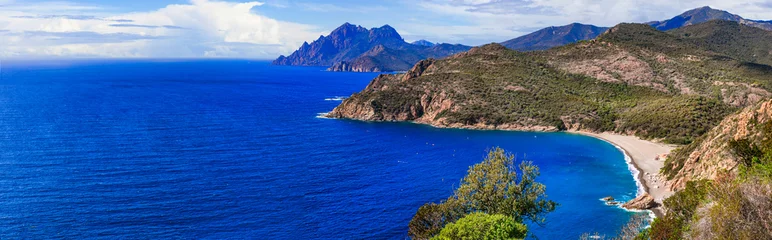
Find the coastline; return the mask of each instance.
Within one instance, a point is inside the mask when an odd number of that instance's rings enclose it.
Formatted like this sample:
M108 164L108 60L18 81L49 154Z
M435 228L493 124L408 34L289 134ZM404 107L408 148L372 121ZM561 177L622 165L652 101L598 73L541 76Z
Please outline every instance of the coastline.
M649 141L641 139L635 136L630 136L606 132L602 133L595 133L580 131L567 131L570 133L579 134L596 138L608 142L621 150L630 160L628 163L631 167L631 171L636 177L637 184L639 184L639 197L644 192L650 194L661 207L662 201L675 193L669 190L665 185L664 177L659 174L659 170L664 166L664 159L660 160L658 156L670 153L675 147L666 144ZM658 217L662 217L664 214L660 206L650 210Z
M660 175L659 171L664 165L664 160L659 158L664 154L669 154L675 147L671 145L644 140L635 136L619 134L610 132L596 133L585 131L570 130L566 131L558 131L555 127L508 125L503 126L477 125L463 125L459 124L449 125L439 125L431 122L417 121L376 121L351 118L342 118L338 116L331 116L332 111L325 114L320 113L319 117L338 119L345 119L370 122L406 122L440 128L475 130L519 131L524 132L562 132L587 136L602 140L616 147L625 155L625 159L629 169L634 176L638 189L637 196L641 195L645 192L652 196L659 206L650 210L656 218L664 216L664 212L661 207L665 199L671 196L675 193L667 188L665 178Z

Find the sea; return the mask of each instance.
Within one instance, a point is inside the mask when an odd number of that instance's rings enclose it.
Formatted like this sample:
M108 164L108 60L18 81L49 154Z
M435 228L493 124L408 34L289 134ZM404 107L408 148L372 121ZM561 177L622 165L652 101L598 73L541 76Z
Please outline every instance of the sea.
M639 189L621 150L604 141L576 134L441 129L412 123L387 123L326 119L319 114L331 111L344 98L363 89L378 73L350 73L328 72L323 68L275 66L265 61L241 60L194 60L164 59L150 60L51 59L45 60L3 60L0 67L0 239L406 239L410 219L422 204L441 201L451 195L470 166L482 161L490 148L499 147L539 166L549 199L560 204L544 224L528 223L529 233L540 239L576 239L584 233L612 236L635 214L614 206L606 206L600 199L609 195L621 201L634 198Z

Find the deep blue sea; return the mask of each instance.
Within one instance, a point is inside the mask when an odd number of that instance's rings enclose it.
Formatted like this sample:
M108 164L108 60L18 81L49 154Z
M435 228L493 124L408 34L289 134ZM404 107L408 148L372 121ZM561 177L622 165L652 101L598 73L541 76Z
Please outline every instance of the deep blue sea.
M561 204L543 228L529 223L529 230L541 239L575 239L586 231L612 235L628 220L632 213L606 205L598 199L609 195L621 199L632 199L638 188L621 152L606 142L589 137L563 133L541 133L440 129L408 123L375 123L317 118L318 114L332 110L339 102L334 98L361 91L376 74L325 72L323 68L270 66L268 62L240 60L84 60L3 61L0 71L0 239L41 239L58 238L81 239L226 239L406 239L408 222L421 204L447 199L471 165L482 161L488 149L498 146L536 163L541 169L540 181L546 184L549 198Z

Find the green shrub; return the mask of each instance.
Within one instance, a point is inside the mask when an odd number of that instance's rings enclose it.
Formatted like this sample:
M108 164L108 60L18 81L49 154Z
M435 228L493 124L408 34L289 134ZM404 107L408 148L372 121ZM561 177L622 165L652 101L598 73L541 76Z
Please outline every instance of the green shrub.
M527 232L527 227L520 223L516 222L513 218L499 214L491 215L483 213L471 213L453 223L446 225L439 234L431 239L436 240L454 240L458 239L479 240L507 240L524 239Z
M664 204L668 210L667 214L664 217L655 219L650 230L649 235L652 240L681 239L684 232L688 231L689 222L694 215L696 210L700 204L704 203L710 190L713 185L711 181L704 180L700 181L692 181L688 182L685 189L677 192L669 198L665 199Z

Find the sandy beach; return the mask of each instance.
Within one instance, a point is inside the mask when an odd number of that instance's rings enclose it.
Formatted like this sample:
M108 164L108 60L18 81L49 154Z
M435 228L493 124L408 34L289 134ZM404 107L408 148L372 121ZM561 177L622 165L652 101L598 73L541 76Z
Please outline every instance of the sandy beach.
M574 132L576 133L595 137L611 143L623 149L627 155L631 158L634 166L639 171L638 176L639 181L643 184L643 190L649 193L657 202L661 204L663 200L672 195L674 193L668 190L664 183L664 178L659 174L659 170L664 166L664 159L658 159L658 156L669 153L675 148L670 145L643 140L634 136L628 136L611 133L602 133ZM661 209L652 209L658 217L663 215Z

